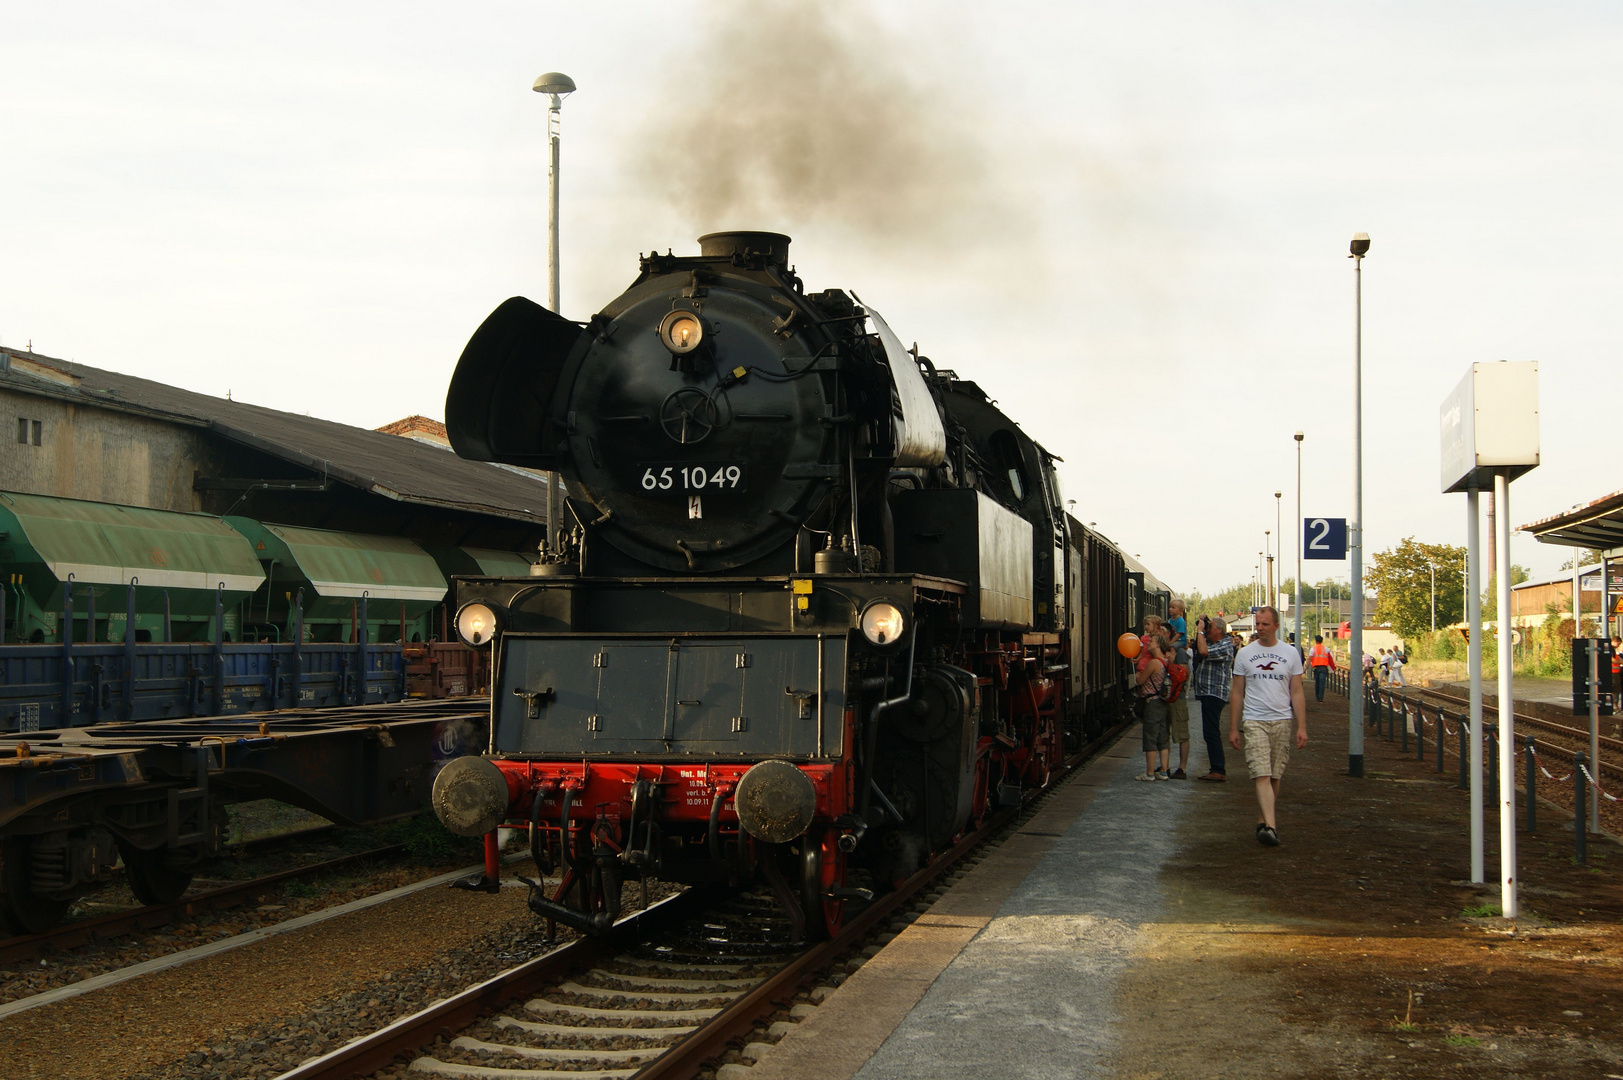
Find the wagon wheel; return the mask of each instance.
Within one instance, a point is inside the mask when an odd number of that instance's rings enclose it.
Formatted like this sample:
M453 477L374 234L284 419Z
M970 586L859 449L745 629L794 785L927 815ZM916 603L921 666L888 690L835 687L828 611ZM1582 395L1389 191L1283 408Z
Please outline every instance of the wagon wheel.
M71 901L48 898L33 891L29 872L31 839L19 836L7 839L0 851L0 915L17 933L41 933L59 924Z
M121 844L119 848L125 867L127 881L137 900L146 905L166 904L177 900L191 883L193 875L190 871L180 871L165 864L163 851L147 851Z
M802 865L802 879L807 936L814 939L826 939L837 935L843 927L847 900L832 895L834 889L846 885L846 853L838 846L838 837L834 830L826 828L817 833L807 835L804 841Z

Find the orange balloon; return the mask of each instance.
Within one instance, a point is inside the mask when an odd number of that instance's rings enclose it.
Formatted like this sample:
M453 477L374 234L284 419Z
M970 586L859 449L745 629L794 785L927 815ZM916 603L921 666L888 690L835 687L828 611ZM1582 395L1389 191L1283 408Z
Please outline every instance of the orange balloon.
M1125 659L1136 659L1142 650L1142 643L1139 637L1131 632L1125 632L1118 638L1117 645L1118 651Z

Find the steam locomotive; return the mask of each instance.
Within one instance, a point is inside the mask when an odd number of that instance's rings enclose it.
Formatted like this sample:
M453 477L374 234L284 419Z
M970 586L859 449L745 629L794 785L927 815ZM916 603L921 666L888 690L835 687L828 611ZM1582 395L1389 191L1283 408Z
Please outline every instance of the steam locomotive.
M494 653L490 752L450 762L437 776L432 803L447 828L468 836L528 825L537 864L563 873L555 893L531 889L534 912L591 934L613 924L625 880L651 874L682 881L765 879L792 919L813 935L837 932L849 904L902 879L990 811L1048 783L1066 750L1102 730L1125 705L1128 669L1113 649L1116 636L1168 602L1161 582L1066 513L1054 457L995 406L982 389L907 348L876 311L841 289L810 293L787 260L788 236L731 231L701 237L699 256L645 255L632 286L583 326L519 297L503 303L472 336L446 397L447 430L461 456L563 473L570 525L526 578L457 578L457 632Z

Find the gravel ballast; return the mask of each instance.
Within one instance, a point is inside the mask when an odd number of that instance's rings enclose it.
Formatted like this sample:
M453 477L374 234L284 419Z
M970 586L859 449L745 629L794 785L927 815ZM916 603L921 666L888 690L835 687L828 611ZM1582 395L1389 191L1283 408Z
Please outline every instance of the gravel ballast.
M518 886L490 895L438 887L216 956L20 1014L0 1026L0 1055L9 1075L41 1080L191 1080L270 1077L548 950L543 926L524 906L526 890ZM635 888L627 888L628 909L640 899ZM650 885L651 902L670 893ZM560 929L559 942L572 935Z

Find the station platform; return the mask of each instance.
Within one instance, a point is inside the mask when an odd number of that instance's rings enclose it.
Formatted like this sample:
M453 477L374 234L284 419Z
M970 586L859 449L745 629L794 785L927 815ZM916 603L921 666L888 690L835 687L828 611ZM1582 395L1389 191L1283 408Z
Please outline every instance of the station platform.
M1021 1077L1601 1076L1623 1073L1623 852L1592 839L1590 867L1573 866L1571 824L1545 809L1540 833L1521 833L1523 918L1511 924L1482 907L1497 902L1497 851L1489 851L1489 888L1470 884L1466 794L1445 774L1378 736L1366 736L1366 777L1348 778L1346 699L1309 693L1309 747L1292 755L1279 806L1280 848L1265 848L1255 840L1256 804L1242 755L1229 751L1227 782L1135 782L1144 765L1136 728L1066 781L1023 827L1001 844L747 1070L751 1080L892 1080ZM1197 708L1189 775L1207 771Z

